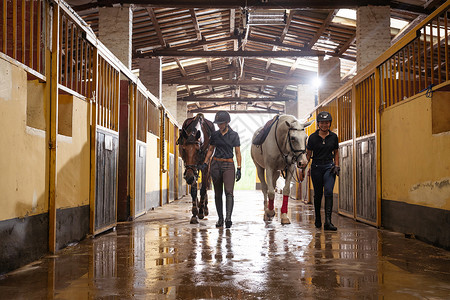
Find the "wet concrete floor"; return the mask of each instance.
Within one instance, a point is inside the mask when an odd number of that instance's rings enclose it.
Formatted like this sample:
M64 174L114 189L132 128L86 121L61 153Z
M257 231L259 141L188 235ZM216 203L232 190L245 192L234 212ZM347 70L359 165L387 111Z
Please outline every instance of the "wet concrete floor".
M191 204L188 197L156 209L132 222L118 224L116 230L85 240L6 275L0 277L0 299L450 299L450 252L392 232L377 229L341 216L333 215L333 222L338 228L338 232L329 232L313 228L313 207L290 199L289 213L292 224L283 226L279 220L280 196L276 199L277 215L272 222L263 222L262 195L260 191L237 191L232 229L215 229L216 215L214 204L210 199L210 215L197 225L189 224Z

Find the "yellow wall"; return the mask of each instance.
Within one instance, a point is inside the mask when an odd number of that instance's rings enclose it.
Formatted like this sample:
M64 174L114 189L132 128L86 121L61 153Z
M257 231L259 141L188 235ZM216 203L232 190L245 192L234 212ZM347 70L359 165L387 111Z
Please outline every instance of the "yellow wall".
M450 210L450 132L432 135L432 99L421 96L388 108L381 116L382 194L383 199L396 201L442 209Z
M59 103L60 121L58 125L62 128L70 127L69 124L64 124L64 120L72 120L71 132L64 129L65 135L58 134L57 159L56 209L60 208L75 207L89 204L89 187L90 165L90 143L88 106L87 102L69 95L59 95Z
M26 72L0 59L0 168L1 172L0 187L1 194L0 201L0 220L8 219L43 213L48 211L48 205L46 171L46 152L45 131L27 126L27 92L28 85ZM30 88L34 97L44 103L44 84L38 84L30 81ZM40 113L44 114L43 108Z
M156 191L159 191L159 178L160 160L157 156L157 150L158 145L156 136L150 133L147 133L147 143L146 166L146 194Z

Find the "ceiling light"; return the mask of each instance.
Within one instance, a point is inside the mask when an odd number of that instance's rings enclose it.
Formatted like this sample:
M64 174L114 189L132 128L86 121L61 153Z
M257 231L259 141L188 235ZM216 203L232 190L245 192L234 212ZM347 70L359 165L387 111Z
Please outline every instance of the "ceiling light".
M282 25L286 24L286 10L268 9L249 9L247 12L247 25Z

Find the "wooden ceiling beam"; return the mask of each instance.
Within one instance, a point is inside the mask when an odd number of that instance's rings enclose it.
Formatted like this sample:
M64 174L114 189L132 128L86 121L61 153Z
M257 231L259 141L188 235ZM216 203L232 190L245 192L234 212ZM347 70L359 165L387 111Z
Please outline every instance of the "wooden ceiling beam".
M385 0L342 0L338 1L320 0L311 1L309 0L273 0L269 1L253 0L229 0L225 1L183 0L119 0L96 0L98 1L76 6L73 8L78 11L88 9L94 7L107 6L111 6L115 4L134 4L139 7L153 7L176 8L236 8L274 8L278 9L281 7L285 9L328 9L351 8L356 8L360 6L374 5L376 6L385 5L389 5L391 1Z
M281 110L276 110L271 108L259 107L258 105L257 109L253 110L227 110L231 113L240 114L251 114L266 113L270 113L279 114L284 112ZM201 113L199 112L208 113L216 113L220 110L216 110L205 108L197 108L199 109L189 110L189 112L194 113ZM212 107L214 108L218 107L216 106L217 107Z
M322 24L313 37L305 47L305 50L310 50L322 35L329 26L331 23L335 15L337 14L338 10L336 9L331 11L330 11L325 20L322 21Z
M338 51L337 56L342 56L354 42L356 38L356 31L347 41L339 50L339 53Z
M203 73L192 75L186 76L182 78L188 80L190 80L190 79L194 80L198 78L203 78L209 76L216 76L223 75L227 73L237 71L236 67L230 66L229 67L212 71L207 73ZM178 79L169 79L167 80L163 80L163 84L172 84Z
M185 80L181 78L177 80L173 80L173 84L184 85L210 85L215 86L230 85L234 86L245 85L251 85L255 86L264 85L277 86L292 85L296 85L301 84L307 82L302 79L295 79L273 80Z
M163 37L162 32L159 25L153 8L146 8L147 11L151 19L154 28L158 37L158 39L162 47L166 47L166 43Z
M281 57L279 58L302 57L313 57L324 56L325 52L313 50L307 51L185 51L163 50L155 50L148 53L150 57L151 56L155 57L159 56L164 57L195 57L199 58L224 57L234 57L261 58L270 57L274 58Z
M239 102L245 103L252 102L281 102L292 101L293 99L285 97L268 98L268 97L261 98L247 97L226 97L222 98L204 97L200 97L192 96L194 97L189 96L191 97L185 97L178 100L178 101L189 102L234 102L232 103Z

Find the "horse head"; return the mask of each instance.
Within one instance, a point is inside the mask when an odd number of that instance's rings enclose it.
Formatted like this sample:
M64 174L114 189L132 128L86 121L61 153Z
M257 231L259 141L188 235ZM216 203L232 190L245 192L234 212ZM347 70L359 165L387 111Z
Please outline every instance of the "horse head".
M287 143L290 149L289 150L292 156L292 163L296 162L298 167L307 162L306 153L306 145L308 137L304 129L309 126L313 121L302 123L298 122L294 117L293 120L286 120L285 123L287 127Z
M181 129L180 133L180 137L178 141L180 148L181 156L184 162L185 166L184 178L189 186L196 181L198 177L198 166L203 162L204 156L202 149L203 139L203 135L201 129L194 126L189 132L185 129Z

